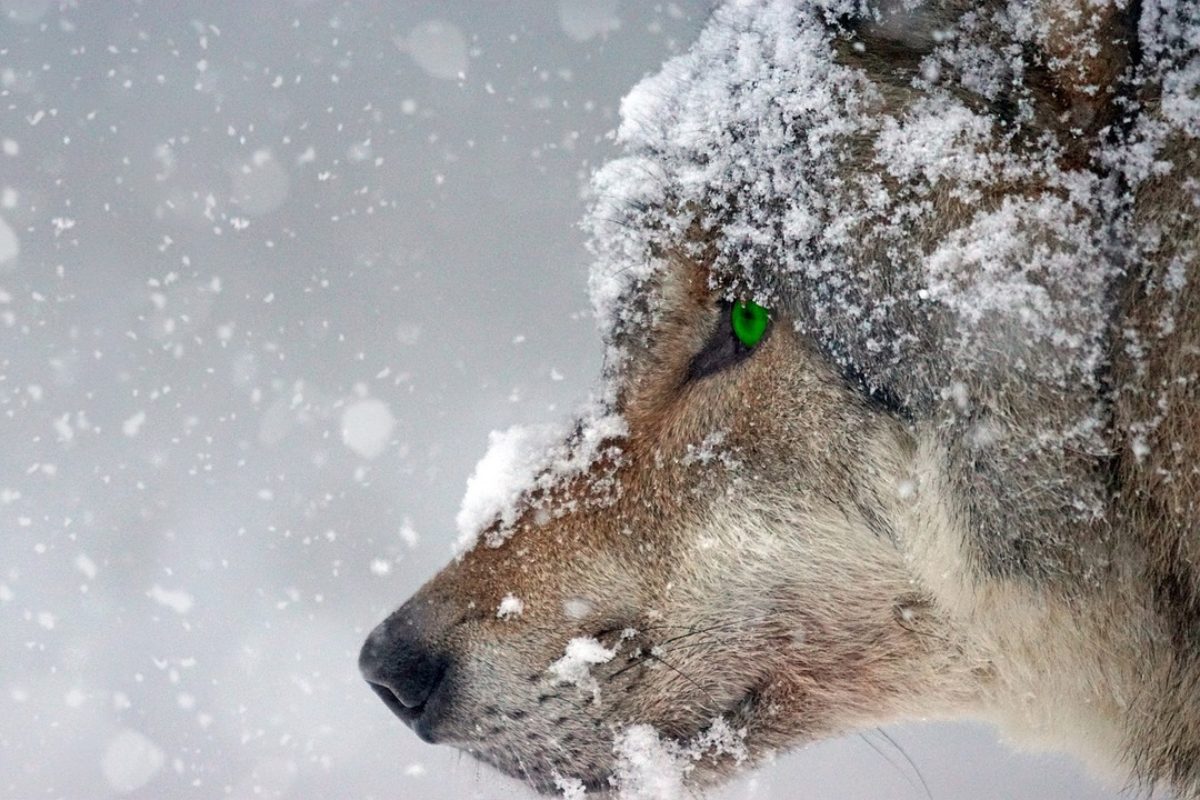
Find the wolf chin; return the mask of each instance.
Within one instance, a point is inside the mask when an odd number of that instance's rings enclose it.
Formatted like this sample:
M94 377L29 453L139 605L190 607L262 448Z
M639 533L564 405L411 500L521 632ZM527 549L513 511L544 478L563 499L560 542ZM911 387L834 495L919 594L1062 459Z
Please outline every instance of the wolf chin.
M596 261L590 287L608 353L597 399L571 432L544 445L510 431L480 465L476 489L489 484L488 463L525 478L464 506L465 547L447 567L373 631L359 656L362 672L381 699L424 740L456 746L545 792L667 797L804 742L914 717L985 719L1024 743L1070 751L1117 780L1200 799L1200 21L1200 5L1162 0L1015 0L989 3L741 0L719 7L691 50L636 87L622 104L621 157L596 173L589 222ZM762 307L770 321L754 341L736 326L735 314ZM646 774L647 760L675 766L674 778Z

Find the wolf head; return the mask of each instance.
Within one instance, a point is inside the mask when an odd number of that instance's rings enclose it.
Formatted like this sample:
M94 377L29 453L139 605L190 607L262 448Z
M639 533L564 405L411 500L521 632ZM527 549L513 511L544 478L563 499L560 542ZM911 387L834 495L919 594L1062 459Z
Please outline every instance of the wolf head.
M617 409L625 422L622 435L603 440L589 469L521 499L522 512L506 527L495 526L379 628L363 650L364 665L381 696L430 741L453 743L542 788L554 788L556 777L604 787L613 768L613 738L630 725L644 724L671 741L698 743L715 724L736 737L726 752L707 752L706 769L803 738L826 734L911 709L915 678L937 693L954 694L944 683L960 666L944 650L947 630L908 571L880 508L901 493L904 430L842 381L795 330L785 313L773 312L766 336L740 360L729 307L701 268L678 260L663 272L655 322L647 332L645 352L624 371ZM717 353L706 375L695 372L708 353Z
M645 351L624 370L616 409L624 420L623 434L601 441L589 469L521 499L522 512L506 527L495 526L379 628L363 650L364 665L382 697L430 741L453 743L546 790L569 778L602 788L613 770L614 738L631 725L649 725L664 739L700 747L714 727L733 736L703 753L699 768L719 771L747 755L916 709L914 692L951 701L964 683L955 673L965 668L946 646L951 632L912 577L881 510L905 492L908 439L900 426L840 379L782 312L773 312L766 336L748 353L739 354L730 305L701 268L678 259L662 272L655 322L646 330Z
M1148 10L1139 48L1128 8L1091 2L819 6L764 0L723 6L693 49L626 97L619 137L628 154L597 174L590 222L597 261L591 290L609 351L600 399L569 434L542 447L513 433L495 442L490 471L511 479L459 518L469 535L460 556L372 632L360 655L361 670L383 701L425 740L454 745L544 791L609 790L670 797L646 759L674 764L676 780L705 782L783 747L895 719L971 713L994 719L1020 717L1043 738L1058 741L1068 723L1122 713L1111 681L1136 680L1133 666L1066 675L1068 663L1111 664L1107 655L1147 644L1093 622L1116 609L1105 577L1126 546L1112 515L1112 464L1128 447L1115 431L1109 386L1115 308L1128 254L1132 187L1148 178L1144 147L1170 148L1170 120L1139 128L1130 114L1139 75L1169 75L1196 22ZM766 330L747 337L737 318L749 307L766 311ZM1118 732L1089 735L1093 749L1125 758ZM1048 695L1030 705L1031 686Z

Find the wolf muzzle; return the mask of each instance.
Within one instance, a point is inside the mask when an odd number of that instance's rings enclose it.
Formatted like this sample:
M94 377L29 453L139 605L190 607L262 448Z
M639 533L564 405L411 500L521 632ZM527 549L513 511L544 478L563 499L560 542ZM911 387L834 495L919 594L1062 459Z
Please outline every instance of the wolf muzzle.
M421 617L406 605L378 625L367 638L359 654L359 669L370 686L390 710L427 742L435 743L434 727L450 703L451 693L448 679L452 658L429 640L427 626L421 624Z

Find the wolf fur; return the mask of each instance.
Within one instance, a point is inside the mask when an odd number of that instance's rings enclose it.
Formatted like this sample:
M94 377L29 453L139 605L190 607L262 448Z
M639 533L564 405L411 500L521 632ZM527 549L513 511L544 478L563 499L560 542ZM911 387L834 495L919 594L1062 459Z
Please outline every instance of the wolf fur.
M1163 0L1054 0L802 3L744 0L720 7L695 47L627 97L619 136L627 154L595 177L593 295L608 347L602 414L621 418L620 434L591 441L587 463L542 473L506 515L372 634L363 657L395 652L395 637L439 655L441 681L406 719L426 738L460 747L543 790L610 791L628 770L621 732L645 724L678 755L688 782L707 783L772 752L843 732L914 717L985 719L1026 743L1071 751L1115 779L1200 799L1200 69L1200 6ZM724 302L752 297L772 311L769 333L748 357L694 381L688 366L728 325ZM608 652L576 686L548 671L573 637L592 637ZM509 593L523 601L520 615L495 613ZM589 438L586 418L562 452Z

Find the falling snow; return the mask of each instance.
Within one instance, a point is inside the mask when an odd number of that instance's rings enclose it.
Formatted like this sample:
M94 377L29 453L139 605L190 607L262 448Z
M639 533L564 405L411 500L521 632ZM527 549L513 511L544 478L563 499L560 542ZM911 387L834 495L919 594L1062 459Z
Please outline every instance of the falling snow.
M343 412L341 424L342 440L349 449L365 459L374 459L384 452L395 428L396 422L388 405L381 400L370 398L351 403Z
M156 584L146 593L148 597L156 603L181 615L186 614L191 610L195 599L187 592L180 589L170 590Z
M166 759L163 750L142 734L132 729L125 729L120 732L108 743L101 760L101 771L110 788L120 794L132 793L149 783L162 768Z
M412 30L404 41L402 47L419 67L433 77L445 80L465 78L468 67L468 56L466 40L461 30L455 25L447 21L435 19L421 23Z
M20 245L16 234L8 223L0 216L0 267L16 260L20 252Z

